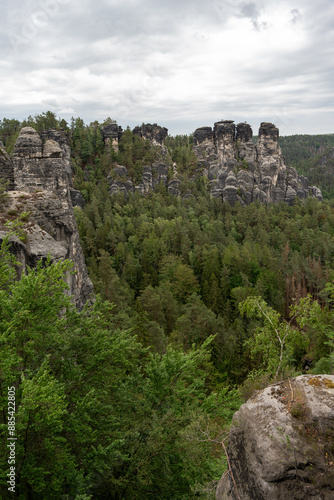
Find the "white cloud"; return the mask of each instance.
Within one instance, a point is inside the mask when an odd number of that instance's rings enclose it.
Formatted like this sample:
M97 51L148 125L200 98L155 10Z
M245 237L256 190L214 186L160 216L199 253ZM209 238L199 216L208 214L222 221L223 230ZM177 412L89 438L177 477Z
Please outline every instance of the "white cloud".
M261 121L276 121L284 134L299 132L302 125L305 133L334 132L332 105L334 95L333 78L334 7L329 0L303 1L269 0L265 3L254 1L214 0L155 1L151 0L104 0L98 3L91 0L64 0L22 1L19 6L4 0L0 25L0 101L2 117L15 117L22 119L28 115L52 109L67 119L71 113L81 117L87 122L112 116L124 127L151 120L168 127L171 133L189 133L199 126L212 124L223 117L252 123L255 133Z

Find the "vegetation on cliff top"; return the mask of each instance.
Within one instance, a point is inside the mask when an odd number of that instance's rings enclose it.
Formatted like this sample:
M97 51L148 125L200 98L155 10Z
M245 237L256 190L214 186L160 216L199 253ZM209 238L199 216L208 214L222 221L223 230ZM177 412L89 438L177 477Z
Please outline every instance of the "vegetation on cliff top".
M224 468L220 449L207 436L218 436L242 401L238 387L244 396L276 378L297 374L308 369L330 373L333 363L333 342L332 283L334 279L334 202L328 189L328 198L323 203L311 198L294 204L230 206L210 197L203 178L185 182L192 195L186 199L170 195L162 184L143 197L137 193L109 195L107 176L116 163L125 165L135 180L145 163L155 161L156 150L127 129L120 143L118 152L104 148L101 123L95 122L87 126L78 118L69 125L52 120L50 113L38 118L28 119L24 126L65 128L71 144L75 186L83 192L86 202L84 209L76 208L76 216L82 245L91 279L100 298L81 312L75 310L65 294L64 272L70 272L69 263L40 265L18 281L14 280L5 239L0 264L0 330L2 409L6 409L6 388L15 384L17 396L18 470L21 497L47 498L164 498L187 499L197 497L210 498L210 492ZM194 161L191 151L191 137L167 138L169 159L178 163L184 173L193 171ZM0 139L11 151L18 124L4 119L0 126ZM291 162L310 161L307 157L298 157L300 149L290 149ZM5 492L6 453L3 439L2 486ZM2 412L2 436L6 433L6 418ZM322 155L330 145L325 137Z

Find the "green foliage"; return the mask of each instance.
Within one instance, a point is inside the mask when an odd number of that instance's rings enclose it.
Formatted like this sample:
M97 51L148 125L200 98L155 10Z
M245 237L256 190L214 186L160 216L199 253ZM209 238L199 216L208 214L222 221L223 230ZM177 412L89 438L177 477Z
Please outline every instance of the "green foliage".
M4 146L8 154L10 154L13 152L15 143L21 129L21 125L19 121L15 119L9 119L5 118L2 120L0 120L0 139Z
M324 198L333 199L334 195L333 180L334 163L333 154L328 153L333 150L334 144L334 134L325 134L321 135L297 135L280 137L279 142L287 165L291 166L297 169L298 173L307 176L311 186L315 185L320 187Z
M181 135L176 135L175 137L171 136L167 136L165 143L168 149L172 159L172 161L176 163L179 172L186 172L189 174L193 174L196 170L198 161L196 156L193 150L193 136Z
M334 332L333 328L334 324L334 318L333 309L329 306L321 308L318 301L314 301L309 294L307 297L300 300L299 303L293 306L293 310L296 316L297 321L301 328L307 328L310 337L312 341L314 351L316 351L323 347L327 350L329 361L329 372L333 374L334 358ZM334 297L334 283L327 283L324 292L328 298L328 303L332 304ZM328 371L324 358L321 358L316 366L317 373L321 367L322 367ZM322 355L325 351L320 350Z
M255 359L260 356L261 362L261 368L276 378L293 359L293 351L296 346L307 347L307 340L298 329L292 328L290 322L282 321L281 315L267 305L265 301L259 297L248 297L244 302L240 303L239 308L241 313L246 315L251 318L261 318L262 325L256 327L254 337L250 338L246 343L250 348L251 356Z
M157 154L152 144L148 140L144 140L138 135L133 133L128 127L124 132L119 143L119 152L117 156L117 162L122 165L126 166L130 177L135 185L141 183L143 172L143 167L146 165L151 165L157 158Z
M321 357L317 362L315 366L312 370L312 374L316 375L323 374L332 374L332 362L330 358L331 357Z
M5 179L0 178L0 208L8 198L7 188L8 186L9 181L3 180Z
M333 147L334 139L334 134L311 135L303 134L305 135L298 134L300 135L282 136L279 139L279 143L282 149L283 154L288 165L295 166L295 163L301 160L307 160L315 156L319 156L325 153L328 148Z
M210 362L212 337L206 338L201 346L184 351L168 345L161 354L143 346L131 331L113 330L113 306L98 297L94 304L87 304L81 312L76 310L67 294L66 275L72 270L69 261L51 263L50 257L16 281L15 260L9 252L9 237L15 233L15 223L1 245L0 275L0 403L3 410L7 407L7 387L16 387L16 491L19 498L106 498L192 498L198 489L205 490L207 483L220 478L223 468L220 448L212 445L209 438L227 425L233 412L241 404L238 392L226 390L211 392L207 386L207 367ZM2 410L0 419L1 449L0 467L1 495L7 495L7 437L6 412ZM157 321L167 321L168 307L166 301ZM109 257L101 252L102 265L110 272ZM159 294L166 293L166 282L159 287ZM153 314L154 302L152 298L150 306ZM204 430L208 438L203 440Z
M332 204L311 199L289 208L286 204L263 206L254 204L244 207L230 207L197 191L192 198L181 200L166 193L150 193L147 197L137 194L108 196L108 186L101 183L92 190L91 200L83 210L77 209L79 231L90 274L98 290L117 304L117 326L133 327L145 345L153 344L161 353L173 331L173 339L182 345L190 345L183 335L181 327L175 330L176 322L186 313L184 309L193 293L197 294L200 304L215 315L220 327L210 333L219 333L214 342L214 360L216 367L230 383L242 383L254 366L246 340L252 336L257 325L256 321L247 322L241 316L238 305L250 296L259 296L285 319L289 319L290 307L294 300L310 294L321 303L323 290L333 272L334 247L332 237L334 233L334 210ZM292 365L300 369L307 347L294 348ZM327 339L316 337L315 361L325 355L327 347L323 343ZM205 321L193 338L206 339Z

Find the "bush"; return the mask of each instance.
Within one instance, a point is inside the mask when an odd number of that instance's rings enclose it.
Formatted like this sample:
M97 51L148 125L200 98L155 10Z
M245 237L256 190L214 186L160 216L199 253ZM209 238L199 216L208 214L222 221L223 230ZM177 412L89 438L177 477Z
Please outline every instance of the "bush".
M323 357L321 358L320 358L311 372L311 373L315 375L326 374L332 374L331 359L328 357Z
M2 178L0 178L0 206L8 199L7 186L8 188L9 181Z

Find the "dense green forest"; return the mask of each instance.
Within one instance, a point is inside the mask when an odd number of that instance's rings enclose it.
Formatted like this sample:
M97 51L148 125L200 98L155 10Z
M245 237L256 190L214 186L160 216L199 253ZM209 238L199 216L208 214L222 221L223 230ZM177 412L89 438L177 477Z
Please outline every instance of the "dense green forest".
M280 137L279 142L287 165L294 167L298 173L304 175L309 178L310 185L316 185L321 188L324 198L331 199L334 197L334 157L333 153L334 143L334 134L324 134L322 135L296 135Z
M167 162L177 162L185 186L192 194L185 198L172 196L162 184L153 192L109 195L109 176L116 163L126 166L132 179L140 179L143 166L158 159L158 150L127 129L120 140L118 152L104 146L102 128L113 120L87 125L78 117L68 124L50 112L23 121L3 119L0 125L0 139L11 153L22 124L41 130L52 127L66 130L72 148L73 185L82 192L86 202L84 208L74 208L87 266L98 298L79 313L64 293L63 277L70 264L52 264L30 271L27 277L15 282L6 240L3 244L0 270L1 399L4 410L7 386L17 386L17 415L20 498L54 498L167 499L214 498L214 487L227 466L221 443L233 413L254 390L277 380L304 372L331 373L333 361L334 207L330 177L318 176L318 184L328 182L324 203L312 198L294 204L231 206L209 196L205 178L188 179L196 167L191 136L167 137ZM320 136L294 136L279 139L287 162L306 175L320 167L322 159L334 145L334 135ZM2 485L7 467L2 461Z

